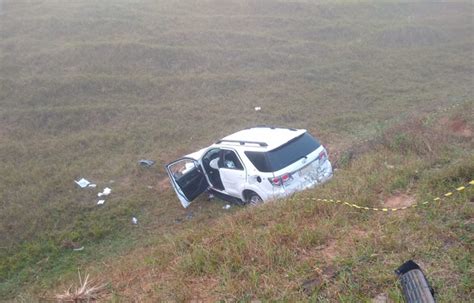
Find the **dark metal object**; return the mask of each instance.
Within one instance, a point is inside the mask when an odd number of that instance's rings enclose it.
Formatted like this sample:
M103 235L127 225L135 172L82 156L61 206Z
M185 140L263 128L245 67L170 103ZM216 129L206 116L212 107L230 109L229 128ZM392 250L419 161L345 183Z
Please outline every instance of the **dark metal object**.
M395 272L399 277L403 292L404 298L407 303L435 303L434 294L434 290L430 285L420 267L413 261L409 260L399 267Z
M143 159L138 161L140 165L140 166L145 167L150 167L156 163L154 162L156 161Z
M264 142L253 141L237 140L230 140L222 139L216 142L216 144L219 144L224 142L239 143L240 145L251 144L256 144L262 147L264 147L268 146L268 144Z
M283 129L287 129L293 131L297 131L297 129L293 128L280 127L265 125L258 125L251 127L250 127L246 129L259 128L265 128L276 129L278 128Z

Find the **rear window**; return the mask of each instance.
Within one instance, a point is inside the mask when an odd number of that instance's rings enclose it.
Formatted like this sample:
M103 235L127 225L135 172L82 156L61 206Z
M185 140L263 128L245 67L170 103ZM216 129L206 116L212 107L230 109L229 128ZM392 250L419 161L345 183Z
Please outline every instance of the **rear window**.
M280 170L316 150L320 145L320 143L308 133L304 133L304 134L271 151L265 152L260 152L246 151L245 154L257 169L262 172L271 172Z

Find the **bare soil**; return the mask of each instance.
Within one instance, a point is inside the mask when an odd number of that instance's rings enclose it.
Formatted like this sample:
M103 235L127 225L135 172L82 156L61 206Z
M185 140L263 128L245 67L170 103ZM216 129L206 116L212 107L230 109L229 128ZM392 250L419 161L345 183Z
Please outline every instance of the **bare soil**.
M455 117L453 118L443 118L440 120L441 124L445 127L452 133L457 136L463 137L466 138L471 138L473 133L472 129L468 124L466 120L460 117Z
M332 240L328 240L328 241L325 245L321 246L321 252L325 259L329 260L333 260L338 254L337 245L337 241L334 239L330 239Z
M170 188L171 186L170 181L168 177L163 177L165 178L160 179L157 184L159 189L162 191L164 191Z
M396 208L407 207L413 205L416 201L415 197L411 195L405 194L395 194L387 199L384 203L385 208L386 207L392 208Z

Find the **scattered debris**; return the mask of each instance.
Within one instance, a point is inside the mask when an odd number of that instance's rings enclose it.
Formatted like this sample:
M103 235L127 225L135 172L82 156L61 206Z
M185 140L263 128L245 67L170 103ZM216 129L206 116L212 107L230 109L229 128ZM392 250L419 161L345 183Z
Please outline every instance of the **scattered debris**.
M136 217L132 217L132 224L134 225L138 225L138 219Z
M149 160L143 159L138 161L140 166L145 167L150 167L154 165L157 162L153 160Z
M148 189L153 189L153 186L147 186Z
M111 188L106 187L102 192L98 193L98 197L105 196L109 195L111 192Z
M209 201L215 198L215 195L211 193L209 193L208 197L208 201Z
M84 246L79 247L81 248L74 248L73 251L83 251L84 250Z
M61 244L62 249L63 248L75 250L82 250L83 247L81 247L80 243L75 242L70 240L63 240Z
M84 188L90 185L91 183L91 182L84 178L82 178L78 181L75 180L74 182L82 188Z
M58 294L54 296L54 300L56 300L59 302L90 302L98 300L101 298L106 286L105 284L101 285L97 284L93 281L89 281L89 276L88 274L83 282L82 278L79 272L79 287L72 291L72 284L63 294Z
M255 111L260 111L261 109L261 107L255 107Z
M386 168L390 169L394 169L396 167L393 165L391 165L386 162L384 162Z
M91 188L95 188L98 186L96 184L92 184L92 183L87 186Z
M230 209L232 207L230 206L232 205L228 204L222 207L222 208L226 210Z
M105 200L99 200L97 203L97 205L103 205L105 202Z
M111 184L115 183L115 181L113 180L109 180L110 185Z

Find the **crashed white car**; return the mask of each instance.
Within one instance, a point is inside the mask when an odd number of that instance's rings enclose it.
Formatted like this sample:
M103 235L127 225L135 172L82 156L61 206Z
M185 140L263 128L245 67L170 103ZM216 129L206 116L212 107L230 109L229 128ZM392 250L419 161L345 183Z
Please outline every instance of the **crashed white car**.
M185 208L202 193L207 191L222 199L232 202L255 205L273 199L287 196L297 191L303 190L324 182L332 177L332 166L328 158L326 149L304 129L282 128L263 126L259 126L242 130L225 137L214 144L170 163L165 166L172 184L180 201Z

